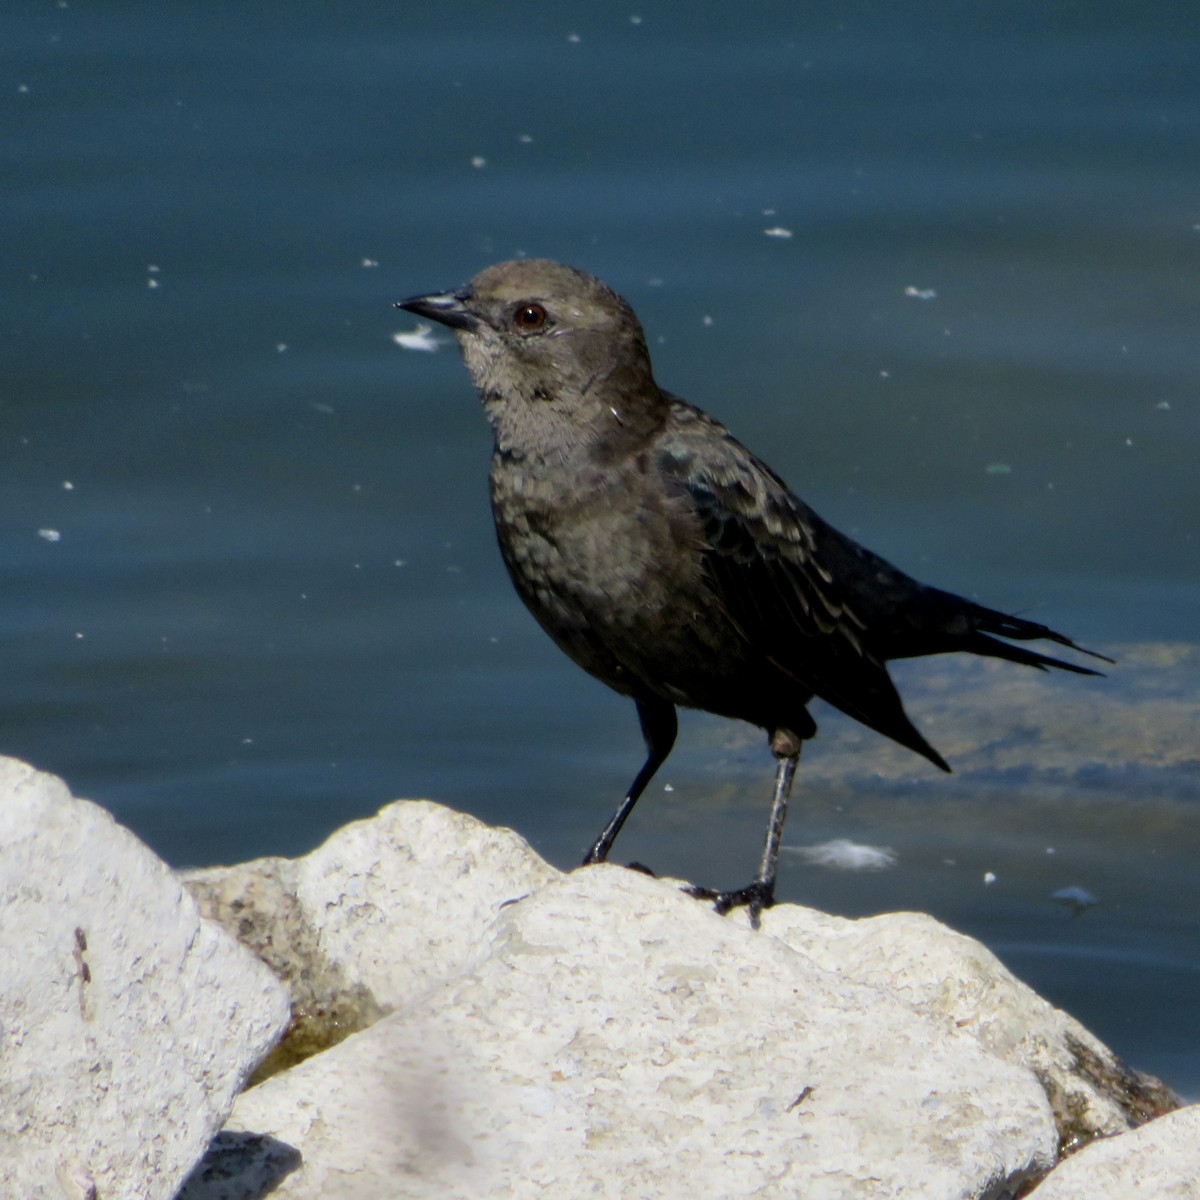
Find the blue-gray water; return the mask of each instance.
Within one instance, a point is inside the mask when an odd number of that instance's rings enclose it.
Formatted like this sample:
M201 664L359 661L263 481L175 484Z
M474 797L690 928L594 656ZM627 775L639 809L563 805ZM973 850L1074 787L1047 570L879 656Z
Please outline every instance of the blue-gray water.
M915 719L957 769L949 779L828 711L802 769L786 841L792 848L840 837L893 849L898 865L877 873L836 873L785 854L780 894L849 914L920 908L986 940L1012 967L1138 1065L1200 1096L1200 750L1196 747L1200 664L1200 12L1192 2L630 4L163 3L10 0L0 17L3 248L0 252L0 749L62 775L180 866L307 851L335 827L397 796L429 796L516 828L563 867L589 844L641 759L633 708L581 674L546 641L511 593L494 547L486 498L488 431L452 345L424 354L391 341L415 324L392 300L460 283L488 262L524 253L557 257L600 273L631 299L647 325L660 382L721 416L826 517L919 577L1040 618L1121 660L1106 681L1048 678L998 664L908 663L897 671ZM757 732L692 714L672 758L618 844L618 855L724 887L745 882L758 858L772 764ZM1084 887L1098 902L1075 917L1050 894Z

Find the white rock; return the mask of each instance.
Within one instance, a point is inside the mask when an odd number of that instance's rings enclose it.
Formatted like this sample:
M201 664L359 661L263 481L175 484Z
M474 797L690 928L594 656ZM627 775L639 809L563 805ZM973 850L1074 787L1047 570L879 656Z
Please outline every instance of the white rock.
M425 801L399 801L333 834L325 844L301 860L272 859L191 874L187 880L207 914L225 923L290 982L299 1016L281 1053L288 1063L370 1024L384 1012L417 1004L424 992L466 969L486 945L485 932L506 903L561 877L517 835ZM904 913L851 921L789 904L767 913L766 932L846 979L885 990L948 1029L973 1034L988 1051L1035 1072L1047 1090L1064 1146L1126 1129L1170 1108L1175 1100L1157 1081L1128 1070L1087 1030L1018 981L987 948L922 914Z
M230 1110L233 1097L288 1021L287 994L266 968L213 924L203 919L168 867L103 809L72 797L62 781L11 759L0 759L0 1090L0 1195L27 1200L119 1200L171 1198Z
M1088 1030L1019 981L984 945L944 926L924 913L897 913L852 921L789 904L770 910L769 932L844 977L884 990L951 1030L972 1034L988 1051L1034 1072L1047 1090L1065 1145L1122 1131L1172 1106L1176 1099L1159 1081L1128 1069Z
M386 806L373 818L352 823L336 831L322 846L298 862L297 899L316 924L322 953L340 966L350 981L368 987L380 1004L392 1007L416 1002L422 991L462 969L480 950L482 935L506 903L517 900L560 875L510 829L492 827L473 817L427 801L403 801Z
M183 878L207 916L222 922L287 978L300 1007L336 1004L338 996L356 996L355 1004L378 1012L417 1003L423 993L459 972L481 951L483 936L504 905L561 876L518 835L429 801L407 800L388 804L376 816L342 827L312 853L298 860L268 858L236 866L188 872Z
M216 1149L181 1195L181 1200L250 1200L270 1180L277 1200L334 1200L373 1196L449 1198L737 1196L941 1200L998 1196L1053 1163L1057 1138L1046 1095L1030 1071L1005 1063L965 1036L877 990L839 978L770 934L774 909L759 936L681 895L672 884L615 868L595 868L558 879L501 912L460 972L402 1011L241 1096Z
M1193 1105L1161 1117L1133 1131L1090 1144L1059 1165L1030 1196L1031 1200L1200 1200L1200 1105Z

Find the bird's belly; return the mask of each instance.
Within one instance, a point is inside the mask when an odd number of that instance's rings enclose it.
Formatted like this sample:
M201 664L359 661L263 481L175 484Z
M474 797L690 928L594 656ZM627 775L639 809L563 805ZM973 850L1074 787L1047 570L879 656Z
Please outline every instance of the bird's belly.
M688 632L697 622L707 601L699 555L674 539L667 520L653 511L591 506L578 520L555 512L551 520L537 511L510 507L496 509L496 526L502 554L516 588L529 609L555 641L582 666L618 690L632 694L642 689L637 678L648 669L661 676L664 660L695 651L695 635Z
M657 696L682 705L767 725L768 719L758 702L773 708L779 703L777 690L796 691L732 625L705 578L700 545L673 536L668 524L650 512L615 511L588 514L587 521L542 523L529 513L497 512L497 529L503 556L519 595L548 634L578 665L620 693L636 697ZM791 697L789 708L807 698Z

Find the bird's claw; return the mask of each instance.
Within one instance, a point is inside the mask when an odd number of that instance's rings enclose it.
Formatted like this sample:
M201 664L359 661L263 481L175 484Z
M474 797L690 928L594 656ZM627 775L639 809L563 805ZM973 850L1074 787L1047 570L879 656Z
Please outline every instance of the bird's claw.
M654 870L642 863L637 861L633 861L626 864L626 869L634 872L643 874L651 878L657 878L657 874Z
M760 926L760 913L775 904L773 883L757 880L745 887L729 891L717 891L713 889L695 886L689 886L682 889L686 894L698 899L712 901L715 912L724 916L734 908L745 906L748 910L751 926L757 930Z

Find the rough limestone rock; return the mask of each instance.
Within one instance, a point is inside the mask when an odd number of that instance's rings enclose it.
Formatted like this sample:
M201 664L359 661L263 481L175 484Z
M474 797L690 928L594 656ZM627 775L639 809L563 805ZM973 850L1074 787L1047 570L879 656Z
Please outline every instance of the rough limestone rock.
M233 1097L288 1021L287 992L260 962L201 915L168 867L101 808L72 796L62 781L11 759L0 759L0 1118L0 1195L25 1200L168 1200L229 1113Z
M426 801L400 801L387 806L375 817L346 826L305 859L261 859L240 866L195 872L185 878L205 913L225 924L290 983L298 1017L271 1069L291 1064L374 1022L383 1013L418 1003L425 992L466 969L504 904L561 877L516 834ZM762 935L778 938L844 979L882 989L946 1028L975 1035L989 1052L1035 1072L1049 1096L1064 1150L1134 1126L1175 1107L1179 1101L1156 1080L1127 1069L1088 1031L1019 981L981 944L914 912L851 921L794 905L780 905L765 914ZM728 921L745 925L745 913L733 913Z
M1192 1105L1161 1117L1133 1131L1092 1143L1064 1161L1029 1197L1034 1200L1200 1200L1200 1105Z
M241 1096L225 1132L182 1194L181 1200L250 1200L271 1187L278 1200L390 1197L701 1196L804 1197L808 1200L999 1198L1053 1164L1058 1136L1045 1092L1031 1071L1002 1061L972 1037L926 1017L885 993L830 972L774 936L752 934L743 921L722 919L666 882L602 866L559 878L497 913L459 972L406 1008Z
M291 989L295 1019L275 1066L286 1065L373 1023L386 1012L419 1003L423 994L464 969L480 951L484 934L504 904L516 900L562 874L539 857L518 834L428 801L412 800L387 804L376 816L346 825L302 859L266 858L240 865L187 872L182 878L205 915L221 923L269 964Z
M1126 1068L1109 1049L1069 1015L1057 1009L1014 976L986 947L921 913L897 913L852 921L789 904L770 911L769 932L826 967L849 979L883 989L945 1027L973 1034L986 1049L1007 1061L1030 1068L1042 1082L1055 1113L1062 1150L1069 1150L1094 1138L1124 1131L1174 1107L1179 1101L1158 1080Z

